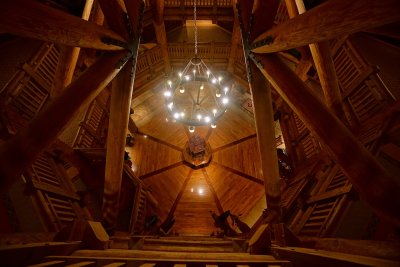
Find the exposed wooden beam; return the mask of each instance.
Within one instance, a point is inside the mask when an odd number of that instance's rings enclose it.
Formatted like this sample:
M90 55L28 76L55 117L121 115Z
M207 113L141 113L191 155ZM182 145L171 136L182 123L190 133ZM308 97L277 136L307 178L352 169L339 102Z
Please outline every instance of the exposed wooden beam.
M322 41L322 42L310 44L309 46L314 63L325 98L325 102L330 109L343 121L346 121L346 119L342 105L342 99L340 91L338 79L336 74L336 70L334 64L331 54L331 50L328 41ZM286 2L292 2L296 1L295 5L296 4L299 14L302 14L306 12L306 9L303 0L286 0Z
M168 50L167 39L164 21L164 0L154 0L154 6L155 4L154 13L154 22L153 24L155 31L157 42L160 45L165 67L165 70L167 73L171 71L171 66L169 58Z
M109 127L108 126L107 144L105 168L105 178L103 200L102 216L104 221L108 227L113 227L117 224L119 196L122 179L124 161L124 157L130 110L134 80L134 75L136 60L131 59L113 81L112 84ZM137 54L139 44L137 44L135 54Z
M132 29L131 30L131 35L136 38L140 36L142 29L142 21L144 9L144 0L124 0L125 6L126 7Z
M144 136L149 139L160 144L167 146L171 148L180 152L182 152L182 148L178 147L167 142L162 140L155 137L142 132L137 132L137 134Z
M206 143L207 141L208 143L208 140L211 135L213 131L213 129L214 128L210 127L209 128L206 135L204 139Z
M210 162L214 165L218 166L225 170L242 177L246 179L261 185L264 185L264 182L261 180L253 176L246 174L242 172L229 167L214 161Z
M80 47L62 46L59 60L56 71L52 89L50 93L50 97L52 99L60 94L62 90L66 87L71 83L80 52ZM84 8L82 14L81 19L88 21L90 16L94 1L95 0L86 0Z
M173 204L168 214L166 221L173 218L175 212L178 204L185 190L193 172L193 169L190 169L184 182Z
M294 18L288 20L263 33L255 39L252 45L252 52L259 53L271 53L290 49L334 38L338 36L376 27L400 20L400 1L396 0L384 0L380 1L370 0L356 0L352 1L342 0L330 0Z
M246 137L236 140L235 141L230 143L214 149L211 151L214 153L219 151L233 146L246 141L257 137L257 134L254 134L250 135Z
M307 87L289 67L284 64L276 55L258 55L252 54L251 58L264 75L289 106L293 109L311 131L313 131L319 139L330 151L335 161L340 165L359 194L373 209L380 216L390 222L398 226L400 225L400 198L398 193L400 190L400 186L396 179L390 176L378 162L341 122L337 117L332 114L329 110Z
M212 184L208 174L205 168L202 168L202 171L205 179L209 187L214 199L214 200L220 215L221 214L224 213L224 210L219 199L215 190Z
M46 106L44 110L35 117L27 127L19 131L17 135L0 145L0 178L0 188L5 190L8 186L18 179L25 169L30 166L38 154L43 150L67 127L69 122L98 95L117 74L124 63L122 59L126 57L128 52L121 51L111 54L106 54L90 67L68 87L64 90L60 96L56 98Z
M128 27L129 23L126 22L128 22L128 18L126 13L118 2L114 0L99 0L99 3L103 12L108 25L112 30L119 34L124 38L127 40L131 39L130 36Z
M172 169L180 166L184 164L183 161L181 161L170 165L156 170L146 174L140 176L139 179L143 180L149 177L154 176L161 173Z
M239 23L237 7L236 4L237 4L237 0L233 0L232 2L234 14L234 21L232 33L231 44L230 55L229 55L227 71L233 73L234 73L234 68L236 56L237 53L244 52L242 51L238 51L238 47L241 43L240 27Z
M254 0L251 18L252 22L248 24L252 27L248 30L250 31L249 40L250 42L258 36L273 26L280 0Z
M22 0L17 0L13 1L2 1L0 8L0 29L13 34L42 40L52 42L63 45L88 48L103 50L122 50L126 43L125 39L111 30L53 8L47 6L36 1Z
M252 62L248 62L249 66L251 80L250 81L250 89L252 96L254 114L258 145L258 150L260 157L262 170L264 179L265 193L267 208L274 216L272 217L274 222L278 222L282 219L281 203L280 178L278 160L276 148L275 130L274 123L274 113L272 104L271 87L256 66Z

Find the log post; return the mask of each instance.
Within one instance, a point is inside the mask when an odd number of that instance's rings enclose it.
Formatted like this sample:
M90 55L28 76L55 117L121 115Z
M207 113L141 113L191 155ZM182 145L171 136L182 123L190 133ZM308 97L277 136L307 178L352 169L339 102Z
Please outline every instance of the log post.
M273 222L279 222L281 219L281 210L280 201L281 195L279 183L280 176L279 171L277 154L275 136L275 129L274 124L271 91L270 85L257 68L253 62L248 62L250 70L250 92L251 90L257 136L259 152L261 161L261 165L264 179L265 192L266 198L267 208L274 216L271 217Z
M168 50L167 39L164 21L163 19L164 17L164 0L156 0L155 3L155 13L154 15L155 17L153 25L154 26L157 42L160 45L161 51L164 61L165 70L167 73L171 71L171 67L169 57Z
M121 184L122 180L125 148L126 139L128 130L128 124L130 112L130 108L132 97L136 61L131 60L126 65L113 82L112 87L109 124L107 142L106 162L105 169L105 180L103 202L103 220L107 227L114 228L117 221L119 197Z
M251 54L251 58L276 90L281 96L303 121L309 129L317 135L319 139L331 153L335 161L340 165L359 194L374 210L379 216L400 227L400 198L398 193L400 190L400 183L395 178L390 176L377 161L339 120L311 91L288 66L287 66L275 55L259 55Z
M13 1L2 1L0 5L0 30L17 35L38 39L68 46L89 48L101 50L123 50L126 42L121 36L111 30L87 21L64 12L47 6L36 1L22 0L17 0Z
M290 19L263 33L255 39L251 48L254 53L269 53L287 50L322 41L331 39L341 35L348 34L367 29L376 27L400 20L400 1L396 0L384 0L380 1L370 0L355 0L351 1L343 0L330 0L292 19Z
M66 46L62 47L53 85L53 87L50 93L50 96L52 99L60 94L63 89L71 83L80 52L80 47L75 47ZM86 0L86 1L81 18L84 20L88 21L93 6L94 0Z
M314 63L315 67L316 68L327 106L334 112L337 117L343 121L347 121L345 115L342 105L342 99L340 91L339 84L333 60L331 54L331 50L328 41L324 41L317 43L309 44L309 46ZM306 12L306 9L303 0L296 0L295 6L297 6L298 14L302 14ZM286 0L286 2L294 2L295 0Z
M120 51L113 54L106 54L89 68L69 86L63 91L61 95L48 104L30 123L27 127L18 132L15 136L4 143L0 145L0 189L4 190L21 176L25 169L31 165L37 155L49 145L66 128L73 117L77 114L96 97L101 90L114 78L124 64L126 56L129 52Z

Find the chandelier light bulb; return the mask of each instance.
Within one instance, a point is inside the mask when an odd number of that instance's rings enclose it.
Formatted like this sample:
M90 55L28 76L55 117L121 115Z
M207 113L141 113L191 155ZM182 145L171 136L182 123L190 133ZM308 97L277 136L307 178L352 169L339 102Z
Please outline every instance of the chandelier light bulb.
M195 127L193 126L189 126L188 129L190 133L193 133L195 131Z
M208 71L207 69L206 73L209 78L210 73L209 69Z
M220 76L218 78L219 83L220 82L221 82L223 78Z
M221 93L220 90L216 90L216 96L217 98L221 97Z
M206 116L204 119L206 123L209 123L211 120L209 116Z
M181 112L180 115L182 118L186 115L185 114L184 112Z
M211 128L216 128L216 124L214 123L212 123L211 126Z
M225 97L222 99L222 103L225 105L228 104L229 100L227 97Z
M169 109L171 109L172 111L173 103L174 102L170 102L168 105Z
M186 75L185 78L186 81L189 81L190 79L190 75Z
M170 97L171 95L171 91L165 91L164 94L165 97Z
M198 114L197 117L198 120L201 120L202 116L201 114Z
M183 94L185 92L185 88L184 87L180 87L179 92Z
M226 87L224 89L225 94L227 94L227 93L229 89L230 88Z
M178 113L174 113L174 118L177 119L179 118L180 114Z
M217 80L216 78L213 78L212 81L213 84L216 84Z
M169 79L167 82L171 89L172 86L172 83Z
M213 109L213 111L214 117L216 115L217 111L217 109Z
M196 73L196 69L194 69L192 71L194 75Z
M203 90L204 89L204 85L203 83L200 87L200 90Z
M182 73L180 71L178 74L180 78L182 77Z

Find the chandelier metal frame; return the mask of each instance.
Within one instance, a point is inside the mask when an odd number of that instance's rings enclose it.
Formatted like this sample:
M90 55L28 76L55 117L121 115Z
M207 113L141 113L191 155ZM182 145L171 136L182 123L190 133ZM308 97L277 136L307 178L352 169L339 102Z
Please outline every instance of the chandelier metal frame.
M189 60L183 71L178 73L174 78L166 82L166 88L164 94L168 112L175 121L189 126L189 131L194 132L195 126L211 125L212 129L216 127L216 121L225 113L229 100L228 96L230 91L230 86L224 86L222 83L222 76L216 77L207 66L203 60L198 56L197 41L197 21L196 0L194 0L194 32L195 42L194 57Z

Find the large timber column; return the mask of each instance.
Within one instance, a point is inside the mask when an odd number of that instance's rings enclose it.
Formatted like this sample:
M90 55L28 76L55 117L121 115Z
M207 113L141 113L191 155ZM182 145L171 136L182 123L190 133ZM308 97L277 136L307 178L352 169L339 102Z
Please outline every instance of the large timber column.
M273 115L273 111L271 93L271 88L267 81L253 62L248 62L250 70L250 87L252 98L257 136L259 152L264 180L267 209L271 212L271 222L277 222L281 220L281 208L280 204L281 196L279 181L280 178L275 137L275 131Z
M34 118L27 127L21 130L12 138L0 145L0 190L4 190L21 176L25 169L31 165L38 154L48 146L68 125L69 121L96 97L118 73L125 63L122 59L126 57L128 53L127 51L122 51L111 54L106 54L89 68L69 86L56 98L45 107L45 109Z
M140 41L141 25L141 20L144 8L144 4L142 0L129 1L129 5L126 6L132 23L133 21L130 38L130 52L133 57L115 79L112 84L112 88L110 112L109 126L108 130L105 175L104 191L102 212L103 222L106 228L110 230L116 227L119 207L118 208L123 171L124 158L126 138L128 130L129 117L133 90L137 59ZM115 31L120 32L117 27L122 27L115 24ZM106 19L111 16L105 13Z
M318 75L327 106L343 121L346 119L342 105L340 89L339 88L339 84L333 60L331 54L331 50L329 46L329 41L322 41L322 42L311 44L309 46L316 70L317 70ZM290 18L292 18L298 15L307 12L303 0L285 0L288 11Z
M400 189L400 183L395 177L391 177L382 167L372 155L360 144L349 130L339 120L310 90L289 67L284 64L277 56L272 54L266 55L259 55L251 54L251 58L264 75L281 96L304 122L310 130L314 132L322 143L330 150L333 157L337 163L341 166L355 188L360 195L374 210L378 215L396 225L400 227L400 199L399 195Z
M171 71L171 67L169 57L168 50L167 39L164 20L164 0L155 0L154 19L154 24L153 24L155 31L157 42L160 46L162 55L164 59L165 72L168 73Z

